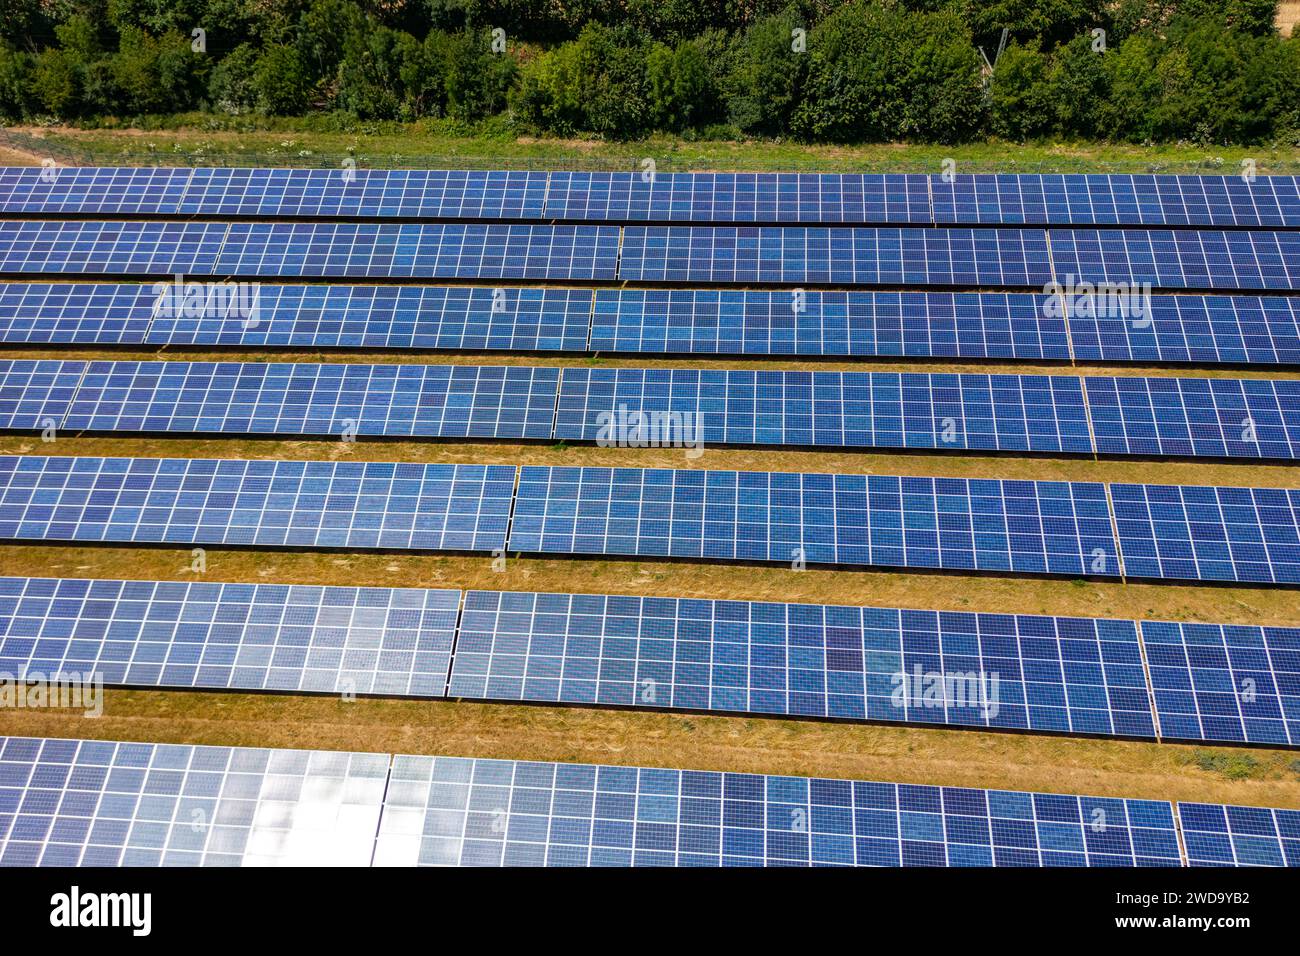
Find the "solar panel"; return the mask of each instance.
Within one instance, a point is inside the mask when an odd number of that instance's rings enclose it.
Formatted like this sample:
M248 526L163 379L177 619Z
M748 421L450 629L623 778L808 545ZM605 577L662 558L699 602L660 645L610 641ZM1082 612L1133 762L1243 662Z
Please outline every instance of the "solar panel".
M180 273L199 275L216 275L218 257L231 226L224 223L192 222L0 221L0 273L120 274L170 276Z
M1095 483L1010 481L846 475L652 469L524 466L521 470L509 546L520 552L657 556L873 566L944 568L1054 574L1119 576L1104 486Z
M149 167L39 167L0 167L0 214L74 215L79 214L124 215L178 215L181 210L181 199L195 170L187 168Z
M1178 866L1180 858L1171 804L1162 802L714 772L441 757L396 756L393 763L373 861L380 866L762 866L855 865L864 866Z
M1300 232L1232 232L1197 230L1051 230L1047 232L1056 279L1065 284L1082 281L1126 285L1149 283L1156 288L1202 290L1294 290L1300 287Z
M1180 802L1176 805L1179 825L1183 835L1188 866L1300 866L1300 811L1294 810Z
M935 222L965 224L1013 224L1286 227L1300 226L1300 208L1296 177L1257 177L1250 183L1240 176L1064 175L993 175L930 176L930 187Z
M1075 358L1080 361L1183 362L1201 364L1233 363L1292 364L1300 363L1300 300L1278 296L1181 296L1154 295L1149 298L1149 315L1098 316L1073 309L1069 317L1069 338Z
M1135 623L1122 621L770 603L589 595L471 591L466 594L448 692L453 697L806 716L1145 737L1156 736Z
M234 223L0 221L0 272L123 275L273 277L334 277L591 280L616 278L619 238L618 227L512 225L241 222Z
M525 438L548 439L552 436L559 368L288 363L130 362L91 362L62 423L67 430L291 435Z
M74 394L88 364L80 361L38 360L0 361L0 429L42 430L61 426Z
M143 343L157 297L151 293L151 286L136 285L24 283L0 282L0 342L19 344L91 344L122 345Z
M1045 287L1053 278L1046 233L1040 230L916 228L686 227L629 226L624 228L618 278L628 281L738 283L979 286Z
M29 578L0 578L0 670L20 681L34 674L95 676L106 684L147 687L402 695L443 697L461 597L460 591L249 584Z
M813 223L873 224L904 223L929 224L931 220L928 184L924 175L853 175L777 173L657 173L647 172L551 172L545 206L549 219L661 222Z
M950 293L718 290L603 290L596 290L590 347L592 351L690 353L999 358L1070 360L1071 351L1063 319L1046 315L1042 297L1024 293Z
M1300 744L1300 629L1290 628L1186 623L1142 622L1141 627L1162 735L1167 738L1293 745Z
M263 547L354 548L490 551L504 547L515 475L514 467L362 462L4 456L0 458L0 539L19 540L258 546Z
M1126 454L1293 459L1300 453L1300 380L1117 377L1111 378L1088 377L1083 380L1098 454Z
M586 351L592 300L592 290L566 289L331 285L258 285L256 322L219 312L192 317L153 314L157 296L142 294L136 311L154 316L143 341L163 345L234 345L244 347L272 346L533 351Z
M1110 488L1125 571L1131 577L1293 584L1300 583L1300 490L1256 488L1113 484Z
M555 439L627 444L693 441L722 444L1005 450L1092 453L1081 380L1068 376L1043 376L696 370L692 369L613 369L565 368L562 374Z
M5 737L0 739L0 836L0 866L370 866L389 772L389 756L381 754Z
M182 214L256 216L282 218L325 217L488 219L542 219L548 174L544 172L459 170L376 170L352 167L336 169L301 169L207 168L195 170L179 206Z

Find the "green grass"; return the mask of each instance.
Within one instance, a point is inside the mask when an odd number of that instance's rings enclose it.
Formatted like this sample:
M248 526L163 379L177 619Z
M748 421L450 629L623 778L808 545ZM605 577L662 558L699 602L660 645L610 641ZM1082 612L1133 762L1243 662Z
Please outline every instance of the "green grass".
M337 166L350 157L360 166L552 168L641 169L644 160L653 160L658 170L780 170L938 173L944 159L955 159L958 173L989 171L1011 172L1236 173L1243 159L1254 159L1261 174L1300 172L1300 151L1288 146L1241 148L1179 144L1145 145L1045 142L1025 145L993 141L954 146L875 144L852 146L814 145L768 140L701 140L662 135L630 143L520 136L501 120L476 125L428 120L412 124L347 122L332 116L273 120L190 115L155 120L145 128L104 126L91 129L60 126L16 128L0 132L0 146L29 155L34 162L46 156L71 164L251 165Z

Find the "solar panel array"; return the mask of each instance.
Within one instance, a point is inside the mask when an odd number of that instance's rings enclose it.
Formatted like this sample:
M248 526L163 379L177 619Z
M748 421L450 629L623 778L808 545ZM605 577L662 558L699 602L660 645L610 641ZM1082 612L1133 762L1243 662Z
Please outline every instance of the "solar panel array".
M779 866L1178 866L1184 864L1169 802L713 772L441 757L0 737L0 866L284 865Z
M0 361L0 428L58 431L521 439L595 442L603 445L699 447L708 444L1017 451L1049 453L1288 459L1300 458L1300 384L1295 381L904 373L781 372L672 369L619 369L287 363Z
M0 213L54 215L138 214L291 217L543 218L559 220L794 223L929 224L1045 224L1282 227L1300 226L1300 197L1296 177L1101 175L947 175L742 173L550 172L343 169L174 168L0 168Z
M252 584L64 579L0 578L0 671L20 681L34 675L96 675L107 684L146 687L404 695L442 697L445 690L461 597L460 591Z
M468 224L300 223L276 222L0 221L0 273L227 277L408 278L605 280L617 279L619 232L618 227Z
M47 274L260 277L522 280L885 285L1044 288L1053 282L1077 281L1188 290L1294 290L1300 287L1300 233L1104 230L655 226L241 222L54 221L0 220L0 272L18 276Z
M521 472L509 543L510 550L537 553L624 555L1082 575L1120 576L1104 485L1085 482L1040 482L752 472L524 466Z
M669 708L937 724L1154 738L1155 732L1135 623L1119 621L712 600L472 591L466 594L448 692L453 697Z
M1192 803L1179 803L1176 807L1189 866L1300 866L1300 811L1293 810Z
M550 439L560 372L557 368L287 363L90 362L61 425L66 430L345 436L352 435Z
M667 557L1038 574L1300 584L1300 490L723 471L260 460L55 457L0 455L0 539L19 540L237 545L271 547L481 551L509 550L537 554Z
M1076 304L1063 319L1046 296L1020 293L873 292L713 290L551 289L327 285L321 286L259 285L244 293L247 300L210 301L215 293L200 286L187 306L185 287L120 284L0 283L0 342L25 344L190 345L266 347L434 349L764 355L920 357L1111 362L1273 364L1300 364L1300 313L1295 299L1282 297L1157 295L1144 299L1150 314L1126 315ZM169 294L177 304L170 312L158 308ZM243 303L255 308L254 322L241 312Z
M381 822L390 757L380 754L4 737L0 739L0 866L369 866L373 855L375 830Z
M693 599L574 594L38 578L0 578L0 672L19 679L68 675L129 687L205 688L546 702L913 723L1124 737L1300 746L1300 631L1288 628Z
M517 469L507 466L211 459L170 459L4 456L0 458L0 539L22 540L254 546L261 547L356 548L490 551L504 547Z

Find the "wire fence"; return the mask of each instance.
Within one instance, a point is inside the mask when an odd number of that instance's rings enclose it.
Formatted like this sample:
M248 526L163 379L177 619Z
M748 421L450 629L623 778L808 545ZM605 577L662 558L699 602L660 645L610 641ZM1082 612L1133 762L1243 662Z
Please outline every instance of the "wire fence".
M748 149L734 156L718 157L703 153L711 144L690 144L680 152L651 144L604 144L607 150L582 152L558 143L536 156L506 153L440 152L389 152L368 148L330 150L318 148L293 149L293 145L265 148L216 146L207 142L165 147L150 143L103 149L93 149L20 131L0 129L0 147L71 166L111 165L125 166L338 168L350 162L361 168L625 171L639 170L648 158L658 172L876 172L932 174L940 171L940 150L926 156L901 155L888 161L868 157L857 163L842 157L830 160L814 153L802 158L784 148L766 160L760 150ZM1142 159L1100 160L1081 155L1047 159L1017 158L1014 146L1008 146L994 158L961 158L960 173L1065 174L1069 173L1239 175L1240 167L1219 157L1207 156L1200 159ZM1274 159L1260 163L1260 174L1300 174L1300 155L1292 159ZM312 138L312 134L292 132L284 135Z

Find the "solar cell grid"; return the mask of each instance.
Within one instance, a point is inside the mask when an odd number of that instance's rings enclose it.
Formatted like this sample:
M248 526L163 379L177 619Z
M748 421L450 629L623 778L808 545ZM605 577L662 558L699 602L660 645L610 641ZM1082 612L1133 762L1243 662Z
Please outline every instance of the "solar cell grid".
M183 168L106 167L0 167L0 213L75 214L132 214L177 215L181 210L181 200L192 177L203 171Z
M150 286L58 283L0 283L0 342L30 344L143 344L157 297L153 295Z
M312 462L197 459L59 458L38 456L0 456L0 539L25 540L402 549L490 551L504 546L515 475L514 467L363 462Z
M1177 803L1177 812L1189 866L1300 866L1300 811L1215 804Z
M673 708L1154 737L1154 727L1134 622L789 604L613 596L471 591L466 595L448 693L454 697Z
M1147 283L1156 288L1202 290L1292 290L1300 287L1300 232L1231 232L1200 230L1074 230L1052 229L1047 232L1056 280L1066 284L1069 280L1133 285Z
M913 866L1177 866L1180 860L1170 803L741 774L440 757L397 756L394 760L375 852L375 865L684 866L838 865Z
M1003 450L1090 453L1092 448L1080 379L1066 376L1032 376L811 372L763 372L675 369L567 369L563 371L555 433L556 439L606 442L677 439L729 444Z
M351 435L519 438L551 438L559 372L558 368L287 363L92 362L88 366L63 426L70 430L256 434Z
M20 578L0 578L0 671L20 680L32 675L96 675L106 684L142 687L205 688L431 696L443 697L460 599L460 591L246 584Z
M1293 459L1300 456L1300 381L1136 377L1114 378L1087 377L1084 382L1098 454L1145 454L1154 455Z
M370 866L382 809L390 759L384 754L191 746L186 745L0 737L0 866Z
M750 282L871 285L1010 286L1044 287L1052 278L1046 233L1040 230L726 227L687 227L629 226L624 229L618 277L628 281L738 283Z
M1290 745L1300 744L1300 630L1293 628L1154 622L1141 622L1142 632L1162 735L1167 738L1228 741Z
M586 350L592 291L578 289L358 286L334 285L300 286L261 285L257 287L257 322L251 324L239 316L206 315L170 317L155 315L144 339L150 343L212 345L489 350L557 350L581 352ZM4 303L0 289L0 310Z
M1041 296L1011 293L977 294L873 292L716 290L619 290L596 291L591 340L591 351L942 357L1005 358L1068 360L1071 353L1063 321L1044 314Z
M42 360L34 361L24 360L6 361L0 360L0 429L44 430L61 426L71 401L88 364L80 361Z
M618 227L516 225L245 222L232 223L0 221L0 271L13 274L40 273L129 274L256 277L339 277L592 280L616 278L619 238Z
M1176 362L1203 364L1227 363L1294 364L1300 361L1300 302L1290 297L1159 295L1149 297L1150 315L1133 316L1082 314L1074 309L1069 317L1069 338L1077 360Z
M510 550L549 553L631 555L1064 574L1120 575L1104 488L1098 484L716 471L676 471L661 469L560 468L524 466L521 473L510 537Z

